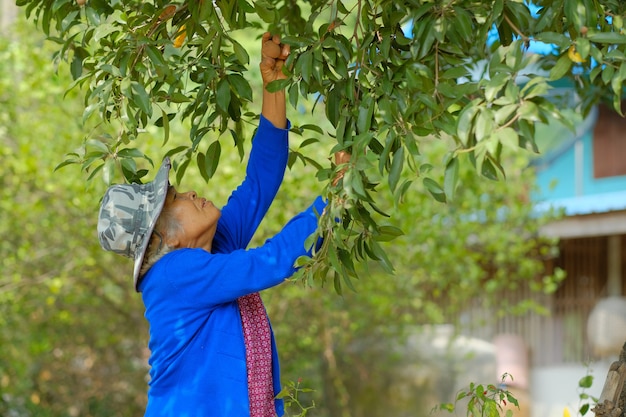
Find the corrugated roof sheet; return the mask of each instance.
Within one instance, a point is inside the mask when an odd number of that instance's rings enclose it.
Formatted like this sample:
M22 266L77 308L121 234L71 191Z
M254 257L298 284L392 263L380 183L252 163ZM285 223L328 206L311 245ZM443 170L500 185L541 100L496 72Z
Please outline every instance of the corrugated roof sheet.
M626 191L613 192L558 199L547 200L536 203L535 209L541 212L547 211L551 209L563 209L567 216L591 214L596 213L604 213L614 211L626 210Z

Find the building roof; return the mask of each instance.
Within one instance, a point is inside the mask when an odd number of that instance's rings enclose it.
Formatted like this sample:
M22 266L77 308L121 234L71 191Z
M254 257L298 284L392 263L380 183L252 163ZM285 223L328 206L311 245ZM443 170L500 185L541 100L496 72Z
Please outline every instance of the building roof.
M537 203L535 207L537 211L542 212L550 210L563 210L565 215L568 216L604 213L614 211L626 210L626 191L618 191L599 194L578 196L574 197L557 199L550 199Z

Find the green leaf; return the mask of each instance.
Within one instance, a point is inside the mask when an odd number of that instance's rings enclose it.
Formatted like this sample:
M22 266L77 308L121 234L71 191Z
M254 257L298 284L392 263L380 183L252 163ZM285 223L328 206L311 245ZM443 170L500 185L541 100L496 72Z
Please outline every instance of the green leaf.
M200 152L199 151L196 158L196 162L199 169L199 171L203 179L207 182L211 179L210 178L206 170L206 158L204 153Z
M455 20L455 27L459 34L462 39L470 39L474 37L473 28L471 15L464 9L455 5L454 9L456 17Z
M343 179L344 185L348 187L348 191L350 194L355 193L354 197L361 199L367 199L367 194L363 186L363 179L359 172L351 169L348 169L345 174Z
M485 158L482 163L481 170L482 175L489 179L494 180L498 180L498 176L497 171L494 165L490 159L489 158Z
M240 64L244 65L248 65L249 63L249 55L247 51L240 43L235 40L231 38L230 37L231 44L232 42L234 52L236 57Z
M602 71L602 73L601 77L604 84L610 84L612 80L615 70L613 66L606 66Z
M587 35L587 39L593 42L607 44L611 45L620 44L626 44L626 35L615 32L594 32L590 30Z
M276 12L275 7L268 2L264 0L258 0L253 3L256 13L264 22L269 23L274 23L277 16Z
M96 10L92 7L89 7L85 8L85 15L86 15L89 22L91 26L97 26L102 24L102 20L97 10Z
M72 60L71 64L70 69L72 76L73 79L75 80L79 79L82 74L82 61L81 57L76 54L75 54Z
M291 82L291 80L287 79L279 79L281 80L276 80L269 83L265 87L268 92L276 92L284 90L286 87L290 86ZM297 99L294 100L296 101L291 103L297 103ZM297 93L297 89L293 89ZM291 93L291 89L290 87L290 91ZM293 84L292 87L294 87ZM295 104L294 107L296 107Z
M494 125L494 115L490 108L483 108L479 113L476 119L475 128L475 133L476 141L479 142L489 136L490 136L493 131Z
M494 122L498 125L504 124L509 120L510 116L514 114L517 110L518 106L517 104L508 104L498 109L494 114Z
M535 35L535 40L545 43L549 44L553 44L557 45L562 48L570 44L571 41L570 38L561 33L553 32L543 32Z
M204 168L206 174L208 178L212 178L216 171L218 166L221 155L221 145L219 141L214 141L209 147L206 153L206 158Z
M146 52L149 58L157 72L161 76L166 72L168 67L165 61L161 52L155 47L151 45L146 45Z
M78 164L82 161L78 158L68 158L63 161L55 166L54 171L56 171L68 165L73 164Z
M163 146L168 143L170 131L169 117L167 113L163 110L162 111L162 116L161 121L162 119L163 133L163 141L162 146Z
M434 197L436 201L442 202L446 202L446 196L444 191L441 187L437 182L430 178L427 177L423 179L423 183L430 194Z
M328 119L334 127L337 127L340 115L341 109L341 98L339 94L336 90L331 90L333 91L329 92L326 98L326 114Z
M586 375L579 380L578 385L581 388L591 388L591 387L593 383L593 379L594 379L592 375Z
M550 80L556 80L560 79L568 73L572 65L572 61L568 58L567 52L559 58L554 66L550 71Z
M300 126L301 129L306 130L312 130L322 135L324 134L323 130L320 126L312 124L304 124Z
M623 83L626 78L626 60L620 64L620 67L616 74L613 77L611 81L611 86L614 92L614 103L613 107L617 113L623 116L622 112L621 103L622 98L623 94L622 87Z
M99 140L94 139L90 139L86 141L86 145L88 152L93 152L92 148L99 152L103 155L109 154L111 152L106 144Z
M136 148L126 148L119 150L117 153L118 156L124 158L141 158L145 157L145 154L138 149Z
M404 232L399 228L394 226L388 225L383 225L378 228L378 233L375 237L375 241L391 241L395 239L400 236L404 235Z
M463 109L458 119L457 124L457 135L459 139L463 145L468 146L470 134L473 127L473 120L475 116L479 109L478 105L482 103L482 99L475 99Z
M310 46L314 43L314 39L310 37L302 36L285 36L281 38L283 43L289 45L293 48L305 48Z
M595 66L591 71L589 75L590 81L593 83L597 77L602 71L602 67L598 66Z
M137 169L136 162L132 159L126 158L119 159L121 167L125 177L131 182L138 180L137 175ZM114 171L114 166L109 162L113 161L111 159L106 161L103 173L106 177L107 174L112 175Z
M535 121L540 121L539 114L539 108L534 102L530 101L524 101L520 107L518 112L521 117L528 120Z
M338 272L335 272L333 281L334 287L335 290L338 295L342 295L341 278Z
M314 144L319 143L319 139L315 138L308 138L301 142L299 146L299 149L301 149L312 144Z
M152 116L152 109L150 97L142 85L132 80L131 85L132 97L134 102L141 111L148 116Z
M564 2L564 11L567 21L572 23L578 32L586 22L586 11L583 4L577 0L570 0Z
M404 164L404 147L400 146L393 155L391 167L389 173L389 177L388 181L391 190L394 191L399 181L402 171Z
M189 97L179 92L173 92L169 97L170 101L173 103L179 103L190 102L191 100Z
M371 98L372 97L366 97L363 101L359 107L358 112L357 125L358 133L366 132L370 130L374 109L375 106Z
M312 51L308 50L301 54L297 61L296 66L296 70L298 70L304 80L308 83L311 81L311 76L313 68L313 56Z
M176 179L177 183L181 183L183 177L185 172L189 165L190 161L189 159L185 159L178 167L176 171Z
M168 151L164 156L172 156L179 153L189 150L189 146L183 145L176 147Z
M519 148L519 136L516 130L510 127L505 127L507 128L502 129L497 132L497 136L500 143L509 148L515 150Z
M231 99L230 85L225 77L219 81L217 86L216 97L216 105L223 111L227 113Z
M466 66L460 65L459 66L455 66L450 68L443 72L442 77L442 78L449 79L453 79L455 80L461 77L469 76L468 75L469 72Z
M583 37L576 39L576 51L580 54L582 59L586 59L589 57L590 49L591 46L589 40L586 38L581 38Z
M505 73L498 73L485 82L485 86L484 91L485 99L489 102L493 101L511 78L511 74Z
M250 85L246 79L242 75L238 74L229 74L227 78L228 78L228 83L232 86L235 93L240 97L248 101L252 101L253 94Z
M354 263L351 254L346 250L338 246L337 252L342 265L348 273L352 276L357 276L357 274L354 267ZM355 290L350 280L344 280L350 289L354 291ZM344 278L348 278L345 275Z
M455 196L456 186L458 181L459 165L458 158L454 157L447 163L444 175L444 192L448 201L453 201Z
M387 255L380 245L374 240L370 241L371 245L370 249L374 254L380 263L380 264L387 273L391 274L394 272L394 268Z
M525 98L523 99L528 99L539 96L544 96L548 91L551 88L543 77L535 77L525 84L520 93Z
M105 184L111 184L114 176L115 168L115 161L112 159L107 159L103 165L102 166L102 177Z

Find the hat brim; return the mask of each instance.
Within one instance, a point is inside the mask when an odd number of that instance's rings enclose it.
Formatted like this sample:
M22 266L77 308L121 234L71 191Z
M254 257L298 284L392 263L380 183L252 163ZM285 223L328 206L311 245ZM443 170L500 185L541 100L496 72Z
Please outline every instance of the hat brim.
M147 229L145 237L135 254L133 275L133 279L135 291L138 291L138 284L140 271L144 260L146 250L156 223L159 216L163 208L166 198L169 185L169 172L171 168L171 162L168 156L163 161L153 181L149 183L145 184L148 192L144 194L145 203L152 215L152 219Z

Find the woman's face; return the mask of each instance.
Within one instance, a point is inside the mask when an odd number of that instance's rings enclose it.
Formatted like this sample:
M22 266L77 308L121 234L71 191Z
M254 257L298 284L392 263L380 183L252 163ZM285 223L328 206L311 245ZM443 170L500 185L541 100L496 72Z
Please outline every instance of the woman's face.
M180 227L179 231L176 236L168 237L166 240L169 245L179 248L203 248L210 252L218 221L221 215L220 210L214 206L212 202L203 198L199 198L194 191L180 193L171 185L168 190L163 210L178 220Z

